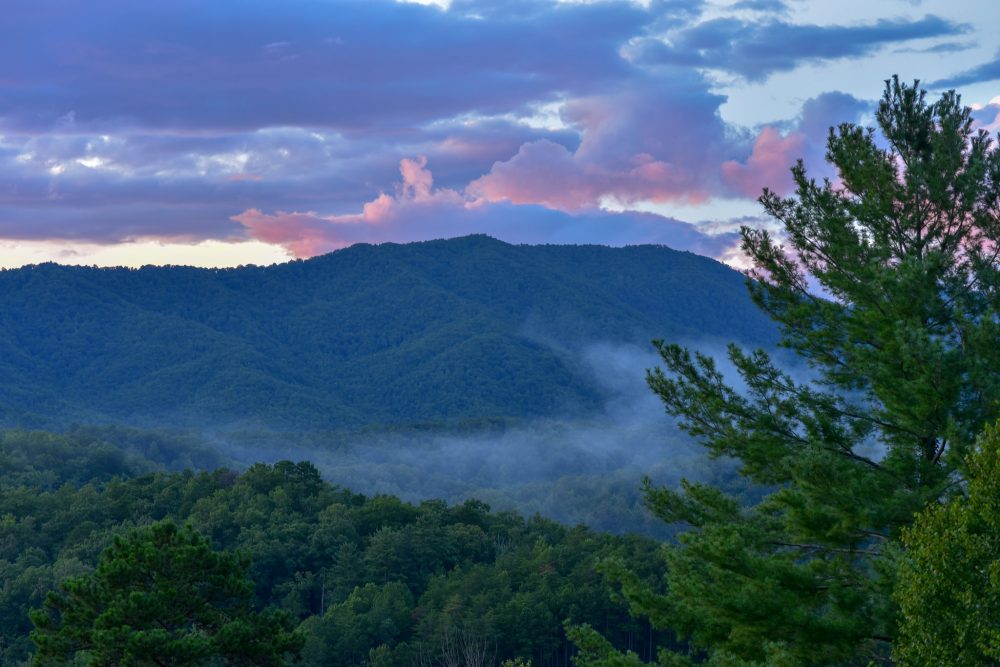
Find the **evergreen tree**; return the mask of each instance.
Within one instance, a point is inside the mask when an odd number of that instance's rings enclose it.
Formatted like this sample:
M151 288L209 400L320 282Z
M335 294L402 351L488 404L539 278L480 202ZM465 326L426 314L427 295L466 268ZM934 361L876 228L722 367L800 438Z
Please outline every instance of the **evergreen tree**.
M303 639L290 629L290 618L278 612L254 613L250 607L254 586L246 576L248 560L240 555L213 551L207 540L188 526L181 528L168 520L115 539L114 544L103 553L93 574L70 578L61 583L61 591L48 594L45 610L34 610L30 616L36 628L31 636L37 647L35 665L70 664L143 666L168 665L284 665L286 656L300 652Z
M905 553L899 572L896 596L901 608L899 638L892 655L903 665L934 667L974 667L1000 664L1000 424L987 429L970 463L967 497L958 497L943 505L934 505L923 511L913 526L904 532Z
M759 201L784 230L784 246L766 230L742 229L742 249L752 262L750 289L756 304L779 324L784 345L804 363L802 373L789 373L765 352L728 348L739 384L731 383L712 358L658 341L664 368L652 371L647 379L670 413L715 456L733 457L765 497L751 507L711 486L686 482L680 491L646 486L647 503L663 520L688 524L678 546L667 548L666 594L659 594L616 567L633 612L650 617L656 626L674 629L710 665L817 665L889 662L899 614L892 595L902 532L922 508L953 493L966 471L964 460L984 424L996 418L1000 395L1000 269L1000 154L985 131L974 131L969 110L952 91L930 104L917 83L910 87L893 78L875 112L880 132L846 123L830 131L827 154L840 178L819 182L809 179L801 161L792 169L797 193L788 199L766 190ZM683 656L664 656L664 663L683 664ZM601 646L583 630L581 642Z

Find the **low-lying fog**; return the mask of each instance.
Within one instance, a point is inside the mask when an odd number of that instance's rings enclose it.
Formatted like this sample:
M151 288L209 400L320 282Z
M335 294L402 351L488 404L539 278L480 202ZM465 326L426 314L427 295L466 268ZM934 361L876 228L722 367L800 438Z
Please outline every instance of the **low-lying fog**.
M676 485L681 478L736 482L734 466L726 461L709 460L703 449L673 425L658 397L645 384L645 370L657 365L658 358L652 348L593 343L573 355L582 372L593 378L608 396L603 411L586 419L550 418L473 435L422 433L360 435L331 447L287 444L277 449L229 445L229 454L243 463L284 459L311 460L331 482L367 494L391 494L413 501L440 497L452 503L471 498L481 499L496 509L513 509L528 515L536 513L569 524L582 523L601 530L619 533L633 531L661 537L670 533L667 527L652 516L643 505L640 487L645 475L658 484Z

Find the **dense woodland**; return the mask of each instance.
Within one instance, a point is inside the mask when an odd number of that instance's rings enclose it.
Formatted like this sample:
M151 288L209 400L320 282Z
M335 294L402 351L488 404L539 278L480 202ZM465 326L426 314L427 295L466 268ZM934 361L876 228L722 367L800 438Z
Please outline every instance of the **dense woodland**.
M476 500L453 506L434 500L412 505L390 496L367 497L325 483L311 464L286 462L254 466L242 473L223 468L208 472L166 472L163 464L182 465L202 452L166 451L144 451L140 441L126 450L111 443L42 433L8 432L0 439L0 632L3 639L2 664L18 664L31 653L29 609L41 607L46 595L65 578L91 571L114 535L167 518L189 523L217 548L249 553L255 607L285 609L305 636L303 665L412 664L422 655L435 661L450 635L474 639L499 660L521 657L537 665L564 665L573 651L564 634L563 621L586 622L607 632L620 648L644 652L669 638L629 615L626 607L612 599L596 564L611 556L639 564L653 586L659 566L658 543L644 537L618 537L510 513L496 513Z
M827 149L839 181L809 179L801 162L792 170L797 190L788 198L766 190L760 203L784 231L780 241L764 229L743 228L741 248L754 265L747 283L753 303L778 326L781 346L805 366L793 371L764 347L728 346L726 359L687 347L676 323L655 344L661 362L646 378L668 415L730 475L643 483L645 506L672 529L660 539L595 531L491 509L479 500L407 502L391 495L366 496L324 480L316 465L285 460L230 469L227 451L188 435L103 426L67 428L62 434L16 429L0 435L0 631L3 662L45 664L144 665L259 665L310 664L575 667L751 667L1000 664L1000 151L951 92L930 103L924 91L893 78L876 110L877 131L846 124L831 130ZM343 252L316 262L230 272L66 270L52 265L3 274L14 308L4 319L9 358L8 418L24 419L46 399L17 380L36 370L53 396L65 391L69 412L142 416L140 404L164 391L194 410L180 379L207 369L152 354L193 326L213 341L190 358L235 349L228 371L266 379L246 399L298 419L279 398L318 387L307 363L279 394L269 390L296 350L294 317L270 329L235 314L256 307L224 292L225 280L256 273L273 279L359 256L359 265L391 256L399 289L440 283L441 253L472 248L480 291L492 258L516 253L528 276L539 259L593 254L619 271L602 282L633 289L625 277L643 255L678 258L663 249L523 249L476 237L453 242ZM508 419L530 413L488 388L458 398L459 383L445 373L429 384L402 373L380 391L330 406L330 424L350 424L350 411L378 397L382 406L451 383L434 417L504 429ZM143 349L95 381L81 381L79 359L63 358L46 370L38 354L59 351L64 321L51 321L35 342L40 319L79 314L78 344L103 340L106 325L63 301L70 292L79 303L97 304L134 339L113 338L118 350ZM549 322L568 324L582 311L624 340L637 331L629 309L654 312L663 293L645 290L617 316L601 317L608 293L594 288L569 309L547 289ZM521 340L514 348L484 347L495 386L539 391L505 370L495 351L534 349L567 372L565 352L523 334L532 313L520 310L499 329ZM383 302L372 316L397 320L372 346L359 338L369 363L422 340L419 323ZM135 375L127 396L100 391L119 374L139 369L165 381L147 393ZM209 284L221 294L215 310L187 304L171 286L180 275L192 294ZM705 298L679 302L711 337L717 313ZM331 337L312 331L308 363L335 362ZM732 338L771 339L734 305ZM296 312L335 315L307 294ZM468 287L453 283L442 312L464 312L453 295ZM163 316L162 347L135 321L157 326ZM224 396L194 409L232 410ZM426 250L437 257L431 267L412 259ZM695 273L704 269L718 266L685 256ZM149 299L154 284L176 299ZM107 281L130 285L110 298ZM394 428L415 428L404 410ZM569 382L574 402L588 391ZM226 337L238 330L249 348ZM596 502L583 486L579 503Z
M0 272L0 375L0 424L61 429L72 423L121 422L139 426L216 428L234 425L284 430L359 428L373 424L399 424L589 414L605 400L598 383L579 368L576 346L596 340L647 344L655 336L773 343L773 328L748 299L741 274L715 261L663 247L514 246L480 235L451 240L409 244L358 245L321 257L274 266L214 270L179 267L147 267L137 270L40 265Z

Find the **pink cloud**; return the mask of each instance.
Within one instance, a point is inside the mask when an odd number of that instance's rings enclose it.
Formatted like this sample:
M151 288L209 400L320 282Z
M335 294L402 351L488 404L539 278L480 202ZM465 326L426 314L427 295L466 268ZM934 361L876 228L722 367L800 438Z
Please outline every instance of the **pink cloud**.
M433 185L433 178L431 172L426 169L427 159L423 156L415 160L407 158L400 161L400 172L403 179L402 185L404 197L417 201L423 201L430 198Z
M563 146L547 140L524 143L510 160L495 163L489 173L471 182L466 188L467 192L491 202L506 200L516 204L534 203L570 211L596 205L601 192L596 174L590 172L575 162L572 154Z
M433 189L433 175L426 167L426 157L402 159L400 163L401 182L397 185L395 195L380 193L375 199L364 204L360 213L326 216L322 216L314 212L290 212L280 211L274 214L266 214L257 209L248 209L230 218L242 225L251 238L269 243L281 245L296 257L310 257L344 247L353 243L379 237L376 227L398 220L401 214L412 213L414 209L448 206L462 207L474 205L452 189Z
M545 139L525 143L510 160L495 162L488 173L470 183L465 193L491 201L540 204L571 212L599 206L607 199L626 205L641 201L699 203L720 191L719 166L730 155L733 148L717 109L723 98L707 93L698 82L681 79L671 89L648 88L624 90L568 100L560 110L562 121L581 136L575 151Z
M862 122L863 114L870 108L869 104L844 93L825 93L805 101L797 120L784 126L788 129L783 133L775 126L764 126L754 139L750 154L745 160L731 159L722 162L720 171L723 183L732 194L755 198L759 197L764 186L783 195L792 191L793 185L790 170L798 159L803 159L811 177L830 178L835 184L840 179L834 168L824 160L829 129L842 122Z
M794 186L789 170L797 158L802 157L806 146L806 136L799 132L792 132L784 136L774 127L764 127L756 139L751 154L745 163L732 160L722 163L722 173L724 182L735 191L747 197L756 197L760 195L763 188L767 187L781 194L787 194Z
M705 234L691 224L649 213L613 213L592 209L581 210L571 214L548 205L538 205L530 201L518 205L507 198L496 201L444 188L434 188L432 175L423 158L416 160L403 160L400 165L401 181L392 195L384 193L364 205L359 213L323 216L313 212L278 212L270 214L257 209L248 209L232 218L243 226L247 236L256 240L280 245L296 257L309 257L360 242L402 242L484 233L513 242L536 243L599 243L611 245L642 243L662 244L711 256L720 256L730 251L737 241L735 233ZM649 173L649 177L658 177L660 167L653 161L640 158L634 168Z
M296 257L311 257L343 246L343 244L331 243L328 227L323 220L314 213L296 213L280 212L274 215L268 215L257 209L249 209L231 218L242 224L250 238L283 247Z
M567 211L598 207L606 196L624 203L633 203L640 200L701 202L708 198L708 192L696 185L685 171L656 158L648 153L638 153L630 157L622 168L613 168L581 158L561 145L546 140L523 144L517 154L509 160L495 163L487 174L471 182L466 189L467 194L492 202L507 201L517 204L538 204Z
M494 162L488 172L455 189L437 187L424 157L399 162L400 184L364 204L357 213L330 215L296 212L265 213L255 207L233 217L252 238L283 245L294 256L307 257L359 242L408 241L485 232L509 241L532 243L660 243L733 261L736 234L731 231L704 229L662 216L632 212L612 213L600 209L608 201L627 206L641 201L698 203L719 195L756 197L765 186L784 193L791 189L790 166L802 156L810 165L823 155L821 140L831 122L859 112L863 105L849 95L829 94L808 101L796 122L784 134L775 127L764 127L751 143L745 134L730 134L716 111L719 100L696 91L648 89L639 94L578 98L563 105L562 120L581 137L575 150L547 138L522 141L511 158ZM470 148L457 139L441 155L462 153Z
M1000 96L997 96L984 105L978 104L972 105L973 110L974 126L978 129L982 129L988 132L993 133L1000 131Z

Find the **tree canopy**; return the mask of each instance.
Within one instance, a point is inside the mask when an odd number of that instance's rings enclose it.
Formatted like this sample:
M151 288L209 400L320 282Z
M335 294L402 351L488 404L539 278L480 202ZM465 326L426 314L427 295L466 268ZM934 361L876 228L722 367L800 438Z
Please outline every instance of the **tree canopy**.
M484 503L472 500L452 505L437 500L412 504L391 496L367 497L326 483L312 464L283 461L272 465L258 464L241 473L224 469L208 472L160 472L109 479L104 457L83 457L69 479L54 485L49 477L0 466L0 664L24 664L33 653L29 608L58 623L58 610L43 608L48 590L64 598L61 581L92 577L103 551L137 527L166 519L193 526L220 553L248 553L253 609L279 608L289 615L306 639L300 664L349 667L376 661L383 666L409 667L422 657L434 662L444 654L448 638L486 645L497 662L522 657L538 667L565 665L573 651L561 626L566 618L600 627L619 649L638 645L645 656L651 629L611 598L596 564L609 556L629 561L652 583L658 567L658 543L638 536L616 536L491 509ZM16 453L36 441L51 459L84 445L76 439L40 433L15 433ZM652 645L665 636L654 631Z
M179 527L169 519L115 538L111 547L104 551L93 574L68 578L46 598L46 608L30 614L35 627L31 637L37 646L35 665L68 664L81 655L88 665L162 666L167 665L239 665L280 666L301 650L303 637L292 630L291 617L279 611L256 612L250 609L255 586L247 577L249 561L245 556L213 550L208 541L189 526Z
M906 551L901 563L895 596L901 608L899 642L894 646L893 655L902 665L926 667L970 667L1000 664L1000 425L993 425L986 430L969 462L967 495L957 497L944 504L934 504L923 511L914 524L904 532L903 540Z
M660 246L519 246L480 236L406 244L357 245L324 256L272 266L223 269L153 266L138 269L40 265L0 271L0 295L5 315L0 321L0 425L60 429L72 424L117 422L144 427L270 428L279 430L354 429L375 425L537 417L565 413L568 406L587 413L602 407L602 386L573 366L559 348L596 341L640 343L662 330L685 336L734 336L750 342L772 342L775 332L748 300L738 272L710 259Z
M664 364L647 378L669 412L714 455L736 458L747 478L762 490L762 501L749 506L711 486L688 483L679 491L648 486L647 503L662 519L690 527L667 553L666 595L657 595L619 566L618 574L633 611L677 632L688 644L688 655L704 657L710 665L806 665L887 663L897 635L898 608L892 597L903 532L921 509L956 492L967 473L965 459L983 426L996 418L1000 402L1000 216L1000 153L985 131L975 131L970 113L953 91L930 103L918 83L909 86L895 78L888 81L876 114L878 130L843 124L829 132L827 158L837 169L837 179L810 180L801 161L792 170L797 190L788 198L766 190L759 201L783 230L778 237L763 229L742 229L742 249L752 262L750 289L755 303L780 326L782 345L796 355L794 371L765 352L729 346L730 376L714 359L669 343L657 343Z

